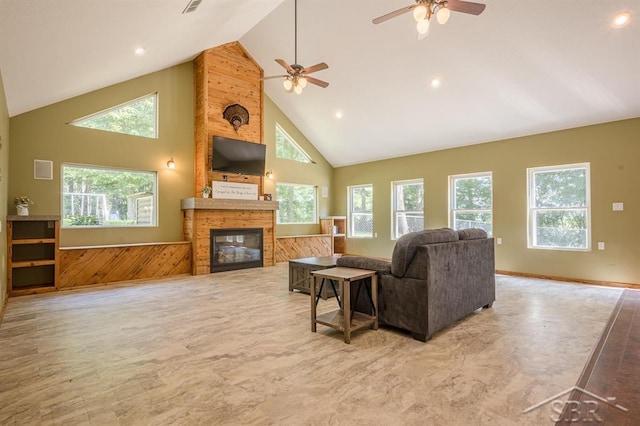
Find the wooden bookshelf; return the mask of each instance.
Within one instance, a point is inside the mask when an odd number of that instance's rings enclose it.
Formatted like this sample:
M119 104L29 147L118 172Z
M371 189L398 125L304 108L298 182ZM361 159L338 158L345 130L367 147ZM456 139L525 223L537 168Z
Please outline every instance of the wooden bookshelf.
M7 216L7 286L10 296L39 293L57 290L59 271L59 230L60 222L58 216Z
M329 216L320 218L321 232L324 234L331 234L331 254L347 254L347 239L346 235L347 229L347 221L345 216Z

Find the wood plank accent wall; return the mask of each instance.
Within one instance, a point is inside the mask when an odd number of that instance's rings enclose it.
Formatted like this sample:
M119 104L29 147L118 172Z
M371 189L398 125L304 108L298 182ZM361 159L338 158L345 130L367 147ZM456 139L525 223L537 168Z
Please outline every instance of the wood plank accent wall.
M195 180L194 197L200 197L201 187L210 185L212 181L225 181L258 184L258 193L261 197L264 192L264 176L244 176L212 172L212 136L221 136L256 143L264 143L264 111L263 70L239 42L231 42L202 52L194 61L195 91L196 96L195 115ZM253 207L233 209L219 209L214 206L204 207L195 205L187 207L183 205L183 230L184 238L192 243L192 266L191 271L194 275L210 273L210 229L235 228L263 228L263 257L265 266L275 266L275 209L265 210ZM238 103L249 111L249 122L238 129L237 134L231 124L223 118L223 111L227 106Z
M60 248L60 269L58 289L68 289L76 287L147 278L155 278L183 274L189 274L191 270L191 246L189 241L172 243L154 243L118 246Z
M320 234L318 235L284 236L276 238L276 262L287 262L291 259L310 257L331 256L331 242L332 236L328 234Z
M193 266L191 271L193 275L210 274L210 229L237 228L263 228L263 258L264 266L275 266L275 210L201 210L183 210L185 239L189 239L192 243L193 261Z
M195 115L195 180L194 196L199 197L203 186L210 185L211 181L222 181L225 174L211 171L212 147L211 143L213 136L220 136L252 142L264 143L263 117L263 71L238 41L203 51L194 61L195 89L196 98ZM239 103L248 110L250 116L248 124L241 126L236 134L230 123L223 118L223 111L229 105ZM264 176L243 176L227 174L227 181L257 184L259 195L263 194Z

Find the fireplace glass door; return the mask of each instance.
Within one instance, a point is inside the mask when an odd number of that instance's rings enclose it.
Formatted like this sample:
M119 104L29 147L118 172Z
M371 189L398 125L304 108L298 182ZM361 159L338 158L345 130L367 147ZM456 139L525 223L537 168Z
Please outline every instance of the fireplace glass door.
M211 272L215 272L238 269L257 267L263 267L263 232L262 228L249 229L211 229Z

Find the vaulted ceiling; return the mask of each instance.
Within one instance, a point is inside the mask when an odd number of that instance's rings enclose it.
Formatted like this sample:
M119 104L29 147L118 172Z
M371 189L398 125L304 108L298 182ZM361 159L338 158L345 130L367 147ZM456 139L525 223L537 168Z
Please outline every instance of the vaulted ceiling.
M305 67L323 61L330 67L313 75L331 84L325 89L310 85L299 95L286 93L279 79L264 81L265 92L334 166L339 166L630 118L640 116L640 5L637 0L486 0L487 8L479 17L453 12L447 25L432 24L428 37L417 41L414 21L410 13L375 26L370 20L391 11L412 4L414 0L298 0L298 62ZM238 39L264 69L265 76L283 74L276 57L294 63L294 0L203 0L195 12L181 14L188 1L162 0L1 0L0 5L0 67L11 116L192 59L202 50ZM611 18L622 9L632 12L631 22L624 28L612 29ZM429 86L433 77L442 80L439 88ZM143 46L145 54L138 57L133 50Z

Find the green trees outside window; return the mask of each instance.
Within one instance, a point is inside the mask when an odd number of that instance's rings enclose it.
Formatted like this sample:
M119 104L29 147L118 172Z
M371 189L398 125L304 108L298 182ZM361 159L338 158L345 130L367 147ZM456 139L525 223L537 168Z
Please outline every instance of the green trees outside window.
M316 186L284 183L276 183L276 197L279 202L279 208L276 214L276 222L279 224L310 224L317 223L317 190Z
M590 249L590 202L589 163L582 164L534 168L528 170L529 184L528 188L529 208L529 248L545 248L586 250Z
M309 156L304 151L280 126L276 124L275 136L276 148L276 158L287 159L304 163L310 163L312 162Z
M351 186L348 191L349 197L349 236L353 238L373 238L373 186L369 184L363 185Z
M419 231L424 229L424 190L423 179L416 179L414 180L398 181L392 182L392 211L393 229L392 235L395 240L405 234L411 232Z
M73 121L70 124L75 126L131 135L152 138L157 138L157 92L102 111Z
M78 227L97 226L101 227L118 226L155 226L157 222L156 217L156 197L157 177L155 172L122 170L89 166L63 165L62 226L67 227Z
M450 224L455 230L474 228L479 228L485 230L490 237L493 233L492 200L492 174L489 172L484 173L450 176L450 198L451 202L450 211Z

